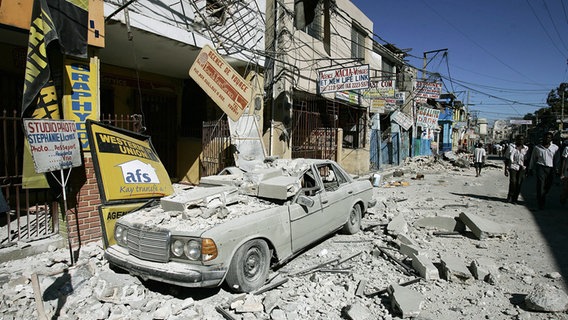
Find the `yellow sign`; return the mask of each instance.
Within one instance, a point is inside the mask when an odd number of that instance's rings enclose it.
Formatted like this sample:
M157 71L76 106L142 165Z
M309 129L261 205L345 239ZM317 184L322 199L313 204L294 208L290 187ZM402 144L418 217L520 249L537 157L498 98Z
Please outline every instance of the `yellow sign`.
M229 117L232 121L237 121L240 117L251 100L253 95L253 90L249 83L243 78L212 48L206 45L202 49L189 71L190 76Z
M102 202L106 204L113 201L126 201L136 199L147 199L168 196L174 192L169 176L160 160L151 143L149 137L91 120L87 120L86 126L98 184Z
M78 135L82 149L86 151L90 150L89 142L87 136L87 131L85 123L87 119L96 120L99 118L98 102L98 69L96 63L83 62L67 59L65 62L66 78L64 82L64 95L63 99L64 119L75 120Z
M114 230L117 219L126 214L141 207L146 203L142 202L139 202L137 203L122 204L112 205L103 205L99 206L99 213L101 221L102 232L105 248L112 245L116 244L116 241L114 237Z

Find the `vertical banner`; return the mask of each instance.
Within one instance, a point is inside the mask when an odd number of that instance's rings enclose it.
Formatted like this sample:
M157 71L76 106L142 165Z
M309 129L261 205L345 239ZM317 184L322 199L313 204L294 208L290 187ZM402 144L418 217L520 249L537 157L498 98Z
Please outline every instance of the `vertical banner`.
M28 110L32 107L41 90L46 87L51 79L51 63L58 57L53 57L48 47L53 41L58 41L61 53L81 58L87 58L88 1L78 0L62 0L58 1L34 0L29 36L22 103L22 114L32 115L33 111ZM50 105L50 109L43 110L41 118L56 118L48 115L53 114L54 105Z
M82 149L85 151L90 151L89 141L87 136L86 119L94 120L98 120L99 116L98 101L98 87L99 77L97 60L91 58L91 62L83 62L75 60L65 59L65 74L63 103L64 119L75 120Z
M54 82L51 68L56 68L60 66L61 53L83 58L87 57L88 1L82 0L34 0L29 35L21 113L23 117L32 117L36 119L60 119L60 102L57 95L56 87L62 84ZM25 141L22 184L24 188L47 188L48 184L44 176L34 172L31 154L29 150L29 142ZM55 41L59 44L60 53L50 44ZM56 75L60 70L54 69Z

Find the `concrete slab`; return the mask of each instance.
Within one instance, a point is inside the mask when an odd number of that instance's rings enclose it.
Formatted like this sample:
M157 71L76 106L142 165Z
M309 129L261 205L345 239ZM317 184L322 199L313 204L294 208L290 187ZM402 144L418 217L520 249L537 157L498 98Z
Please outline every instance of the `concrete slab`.
M470 229L477 238L481 240L486 239L490 237L499 237L504 236L508 233L501 225L496 223L492 221L481 217L472 213L466 213L462 212L459 216L460 220Z
M421 277L427 280L440 279L439 271L430 259L425 255L420 254L418 255L412 255L412 266L418 273Z
M454 231L461 232L465 231L465 226L463 222L455 217L435 216L437 217L424 217L419 219L415 221L413 225L416 227L446 231Z
M458 281L465 282L471 279L472 275L468 268L462 260L456 256L448 254L443 254L440 256L442 267L442 271L444 275L446 280L451 281Z

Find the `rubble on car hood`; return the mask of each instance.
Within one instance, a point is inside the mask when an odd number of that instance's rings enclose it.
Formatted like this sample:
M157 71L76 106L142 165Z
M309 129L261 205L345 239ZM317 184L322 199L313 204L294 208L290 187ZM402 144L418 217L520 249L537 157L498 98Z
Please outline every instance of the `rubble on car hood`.
M272 161L266 162L265 165L248 172L244 172L234 168L226 170L219 175L204 178L204 186L189 186L181 184L174 184L174 195L161 198L159 205L141 209L137 211L135 216L127 215L122 218L126 223L141 224L147 227L158 226L172 230L195 231L204 230L227 220L232 219L265 209L278 206L284 201L295 195L301 188L299 176L312 162L322 160L296 159L279 159Z

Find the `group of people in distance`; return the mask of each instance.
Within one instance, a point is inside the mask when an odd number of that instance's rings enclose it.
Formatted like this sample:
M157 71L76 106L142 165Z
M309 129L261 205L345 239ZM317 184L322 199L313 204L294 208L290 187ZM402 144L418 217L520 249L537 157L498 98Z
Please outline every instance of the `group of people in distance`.
M505 169L504 174L509 177L509 187L507 201L511 203L517 203L521 187L525 176L534 174L536 178L536 191L538 208L543 209L545 205L546 196L553 184L555 175L559 173L562 186L560 198L562 204L566 203L568 196L568 148L565 143L563 149L552 142L553 136L552 132L547 132L543 135L541 143L536 145L529 154L529 147L524 144L524 138L521 134L515 137L515 142L509 145L504 154Z
M547 132L543 135L541 143L537 145L531 150L525 144L523 135L516 135L514 143L510 143L503 151L504 163L505 161L504 172L505 176L509 177L509 184L507 202L515 204L518 202L519 195L524 178L529 175L534 174L536 178L536 191L538 208L543 209L545 205L546 196L553 184L555 175L559 173L562 186L560 197L560 203L565 204L568 199L568 147L567 140L561 147L552 142L553 136L552 132ZM483 143L477 143L473 153L476 177L481 176L481 170L486 157L486 151L483 147Z

